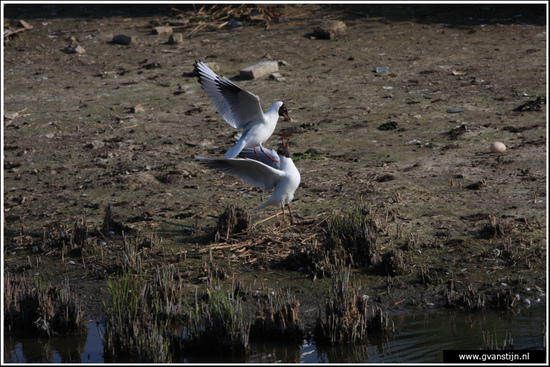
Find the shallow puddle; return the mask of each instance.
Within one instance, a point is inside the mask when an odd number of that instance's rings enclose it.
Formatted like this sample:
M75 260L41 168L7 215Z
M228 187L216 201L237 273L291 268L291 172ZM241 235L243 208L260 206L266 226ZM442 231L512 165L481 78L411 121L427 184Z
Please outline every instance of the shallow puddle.
M530 350L541 349L543 345L543 331L547 325L545 304L537 304L530 307L521 309L516 316L496 312L480 313L469 313L445 311L416 313L392 316L391 320L395 326L395 334L386 336L372 335L366 344L360 345L325 348L317 347L314 343L306 342L300 347L262 344L252 344L251 355L246 361L207 358L173 359L173 363L236 362L261 363L357 363L361 362L386 363L414 362L419 363L443 363L443 350L479 350L484 344L483 334L489 334L501 349L507 332L512 336L514 350ZM103 349L96 323L91 321L88 325L88 335L79 337L45 339L19 336L9 336L4 341L5 363L101 363L108 362L127 363L139 361L129 359L103 360Z

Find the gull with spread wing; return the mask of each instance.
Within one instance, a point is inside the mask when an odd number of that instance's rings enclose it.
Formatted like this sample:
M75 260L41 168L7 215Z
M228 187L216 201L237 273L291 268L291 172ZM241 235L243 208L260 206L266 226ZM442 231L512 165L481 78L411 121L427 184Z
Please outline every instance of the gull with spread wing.
M290 217L290 224L294 223L289 204L293 200L295 191L299 186L301 178L300 174L291 158L288 149L288 143L285 144L283 137L283 144L279 146L277 152L266 149L269 153L268 156L277 154L279 158L279 162L269 159L259 158L253 149L247 148L242 150L241 155L245 157L244 159L234 158L209 158L197 156L195 157L201 163L225 173L234 175L242 179L253 186L260 187L269 191L273 190L273 193L269 199L257 207L252 211L257 211L271 205L282 207L284 218L284 206L286 205L288 209Z
M262 145L274 132L278 120L281 115L287 121L291 121L286 107L283 102L279 101L273 104L264 114L260 104L260 98L235 84L228 79L217 75L203 62L197 61L194 66L200 85L213 104L216 109L223 119L233 127L239 129L243 129L242 135L235 145L226 152L225 158L236 158L244 148L252 148L258 160L260 159L256 151L257 146L272 161L276 161L264 151Z

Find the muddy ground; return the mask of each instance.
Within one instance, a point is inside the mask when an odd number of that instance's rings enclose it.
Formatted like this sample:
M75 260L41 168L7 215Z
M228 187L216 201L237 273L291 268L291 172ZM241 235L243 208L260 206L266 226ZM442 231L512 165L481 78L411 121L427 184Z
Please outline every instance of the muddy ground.
M173 262L192 286L205 284L204 263L213 260L222 269L218 275L223 285L238 277L253 290L288 289L301 301L300 314L310 328L327 295L327 282L296 263L294 268L283 261L289 255L323 240L326 221L361 201L388 215L387 233L380 235L381 254L400 248L404 264L398 273L380 274L358 265L354 274L372 301L390 312L447 307L479 309L480 294L487 308L503 307L503 299L514 307L515 293L532 301L546 298L546 156L547 152L546 103L537 111L514 111L517 107L546 95L546 12L544 6L422 6L312 5L269 8L270 24L245 17L254 7L239 8L227 16L227 9L154 7L70 5L38 6L5 5L5 24L18 29L21 18L34 28L12 35L4 48L4 270L56 282L68 277L82 301L88 319L102 319L102 302L108 299L107 280L115 276L123 259L122 229L139 245L148 268ZM270 195L237 179L197 165L194 155L221 157L233 144L235 131L219 117L192 74L194 60L218 63L221 73L259 96L265 109L278 100L286 101L293 121L279 123L277 133L292 129L290 148L303 179L292 204L296 226L290 226L281 215L258 224L245 233L214 239L218 218L230 203L250 211ZM285 80L239 80L240 69L268 60L282 60L279 72ZM313 30L325 20L341 20L348 26L345 34L332 40L312 38ZM167 45L168 35L154 35L152 27L170 23L185 37L182 45ZM107 232L101 230L108 205L119 225ZM136 36L138 43L127 46L111 43L114 35ZM64 52L72 35L86 52L81 54ZM253 224L277 213L274 208L252 214ZM493 154L488 147L496 140L507 145L505 154ZM222 26L231 18L242 22L241 27ZM279 139L275 134L265 145L274 150ZM376 67L389 67L385 73L375 73Z

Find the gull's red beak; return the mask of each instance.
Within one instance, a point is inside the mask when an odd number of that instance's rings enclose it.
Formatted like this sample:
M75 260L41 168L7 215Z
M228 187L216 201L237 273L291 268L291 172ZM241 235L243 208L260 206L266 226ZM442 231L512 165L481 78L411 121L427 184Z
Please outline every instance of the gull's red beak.
M288 111L284 103L282 103L278 111L279 116L283 116L284 120L287 121L292 121L289 115L288 116Z

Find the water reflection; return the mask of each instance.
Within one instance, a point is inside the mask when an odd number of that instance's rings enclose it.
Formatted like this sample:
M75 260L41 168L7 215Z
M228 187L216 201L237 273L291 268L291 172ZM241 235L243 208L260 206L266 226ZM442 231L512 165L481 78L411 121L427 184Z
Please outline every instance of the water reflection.
M320 347L317 348L317 361L324 363L333 363L333 361L338 361L341 363L353 363L370 362L370 356L369 349L370 349L368 344L364 344L362 345L350 345L342 346Z
M4 350L5 362L10 363L45 363L49 362L60 363L82 363L82 356L84 352L87 339L87 334L77 336L58 338L45 338L22 334L5 336L4 341Z
M179 360L174 358L173 362L248 363L393 363L407 362L428 363L441 363L443 350L464 349L478 350L484 345L483 333L491 333L497 342L501 344L507 331L511 334L515 349L540 349L544 347L543 331L546 326L546 305L539 304L520 311L518 315L497 312L483 313L469 313L442 311L438 312L409 314L392 316L396 333L383 335L369 335L367 343L360 345L354 345L330 347L318 347L309 341L300 346L289 346L263 343L251 345L251 354L248 360L231 360L227 358L215 359L195 356ZM4 339L4 357L6 363L102 363L107 362L128 363L137 362L133 359L119 359L107 361L103 360L103 348L96 323L88 323L88 335L65 338L40 338L33 336L7 335Z
M300 363L300 346L296 345L295 346L289 345L279 345L267 343L261 344L254 344L250 346L253 352L250 357L249 363Z

